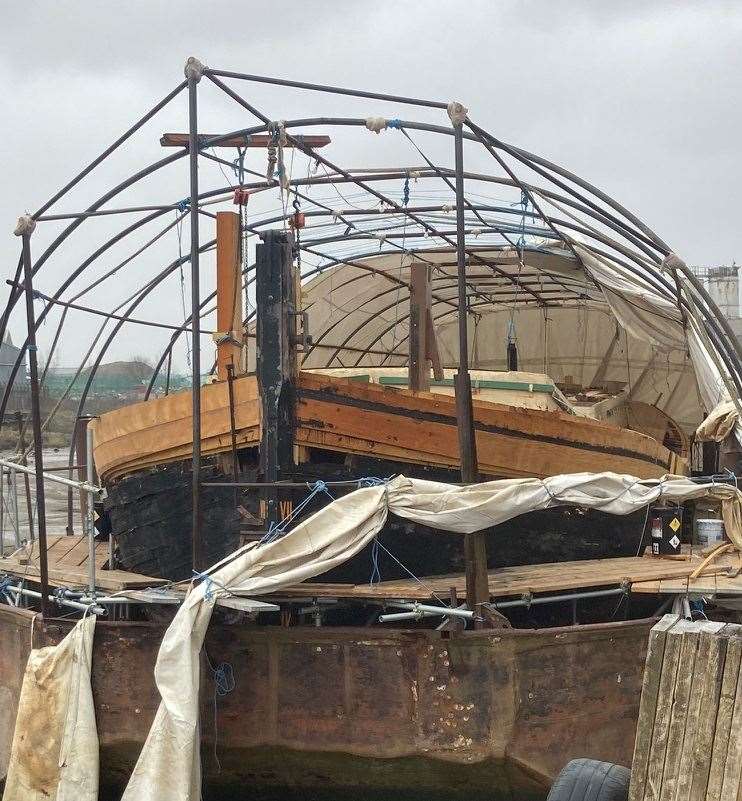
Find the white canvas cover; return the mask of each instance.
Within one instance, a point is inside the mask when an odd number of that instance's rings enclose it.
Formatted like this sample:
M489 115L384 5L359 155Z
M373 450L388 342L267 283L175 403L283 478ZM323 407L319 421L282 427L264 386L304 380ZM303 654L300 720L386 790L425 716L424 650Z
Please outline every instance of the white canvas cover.
M98 801L99 748L90 677L95 616L89 615L79 621L58 645L31 650L22 685L3 801Z
M491 265L496 265L498 273L516 280L521 273L538 276L538 291L548 293L549 308L540 308L523 290L492 304L475 298L468 321L471 370L507 370L505 344L510 332L516 335L520 370L545 373L557 383L570 379L586 389L596 381L623 384L630 401L653 405L673 419L686 434L692 434L711 411L731 398L722 375L727 373L702 327L691 314L682 315L674 298L660 294L650 283L598 252L573 232L563 231L572 251L561 243L532 243L521 266L513 249L479 249L478 254L488 264L470 263L466 272L473 284L492 281ZM302 304L308 313L314 342L302 356L302 369L384 367L407 365L409 326L409 291L395 282L410 283L410 257L386 254L358 259L325 269L302 286ZM432 308L438 345L444 366L457 367L458 318L455 258L448 249L420 250L421 258L435 266ZM248 364L255 364L254 338L248 344ZM676 257L671 254L664 265L669 279ZM681 275L681 287L690 306L694 306ZM559 296L569 294L573 299L558 300ZM504 277L499 292L508 285Z
M635 337L662 351L670 351L674 349L687 349L694 369L699 393L706 413L711 413L730 399L720 368L707 346L703 333L692 318L686 317L685 325L678 306L649 289L640 285L636 281L621 275L615 266L576 243L575 248L587 272L600 287L607 302L620 324Z
M729 485L699 485L686 478L667 476L658 480L643 480L611 473L590 474L582 473L539 479L500 480L462 487L400 476L383 485L358 489L320 509L282 538L263 544L248 544L210 569L207 577L190 592L164 635L154 673L162 700L122 801L197 801L200 797L199 725L198 716L199 656L216 599L223 594L258 595L273 592L316 576L345 561L370 543L382 528L389 512L426 526L452 532L473 533L530 511L571 504L624 516L658 500L681 501L708 496L721 500L727 530L734 544L742 545L742 492Z

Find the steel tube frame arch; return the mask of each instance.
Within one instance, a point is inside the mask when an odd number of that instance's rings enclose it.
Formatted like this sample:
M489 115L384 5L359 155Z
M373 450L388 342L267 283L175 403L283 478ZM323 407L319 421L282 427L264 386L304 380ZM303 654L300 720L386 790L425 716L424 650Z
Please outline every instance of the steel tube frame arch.
M338 319L329 327L324 329L320 335L313 339L313 344L304 356L303 363L312 355L314 348L322 345L322 340L337 326L346 321L353 312L348 312L345 316ZM331 356L326 366L330 367L330 362L337 357L340 351L345 350L350 340L362 331L368 321L364 321L351 332L341 344L337 345L335 353ZM372 344L376 344L379 340L388 333L397 325L409 317L409 309L390 326L384 330L378 338L374 340ZM398 288L388 288L367 299L365 303L374 302L388 294L398 291ZM431 282L438 281L444 281L455 285L457 279L453 274L431 278ZM383 314L402 302L398 299L392 303L373 312L374 317ZM575 297L562 299L549 298L546 302L546 308L551 307L555 300L581 300L575 291ZM435 304L431 303L431 306L450 301L456 301L456 295L449 298L439 297ZM517 296L520 289L516 288L509 291ZM542 305L542 301L534 300L530 302ZM562 288L552 291L571 291ZM366 276L356 276L350 281L360 278ZM497 285L505 288L507 284ZM509 301L502 301L503 305ZM349 281L341 286L346 286ZM358 362L353 366L359 366ZM311 309L311 304L307 309ZM458 310L458 306L453 311Z
M415 215L405 211L405 207L400 205L383 194L368 186L367 183L356 177L353 182L365 191L376 197L384 204L391 207L421 225L433 235L443 238L450 246L455 246L455 242L448 237L443 237L424 221ZM261 112L242 98L242 97L212 75L207 70L206 74L214 84L235 101L263 121L266 125L271 126L271 121ZM351 177L350 173L331 162L312 148L287 134L289 140L293 142L293 146L299 149L306 155L347 178ZM284 126L284 130L291 127L287 122ZM365 119L362 124L365 126Z
M160 274L157 280L152 282L145 289L130 305L125 312L124 319L119 320L113 328L100 350L94 362L89 371L78 405L76 417L80 417L83 413L86 400L99 366L105 354L120 330L127 321L128 316L134 311L159 284L180 266L190 260L190 255L184 255L170 263ZM217 240L211 240L200 247L200 252L204 252L215 246ZM69 448L69 465L74 464L74 441ZM71 514L71 501L68 494L68 522Z
M451 135L451 131L447 129L437 126L431 126L407 121L409 122L405 122L406 127ZM171 162L186 155L187 151L175 154L174 157L170 157L157 162L146 169L146 174L153 172ZM222 139L232 136L234 134L226 134L213 137L199 143L199 150L200 150L218 143ZM365 124L365 120L341 118L337 118L332 121L336 124L343 124L348 125L353 124L358 125ZM267 130L267 126L255 126L249 129L244 129L236 133L246 134L260 130ZM308 123L312 120L298 120L286 123L287 127L292 127ZM38 260L35 269L39 268L50 254L47 252ZM226 190L217 190L214 192L206 193L199 197L204 198L222 193ZM147 175L140 175L144 170L132 176L129 180L135 182L139 178L136 176L145 177ZM348 181L356 183L358 182L345 170L344 172ZM73 223L63 234L65 239L71 232L71 228L76 227ZM128 181L116 188L120 191L124 191L122 190L131 184ZM315 124L324 124L325 120L330 125L330 119L320 118L323 122L315 122ZM56 249L60 241L55 241L48 250L52 248ZM106 199L101 198L94 206L106 202ZM404 214L404 207L399 207L398 212ZM476 141L476 137L472 135L467 135L474 141ZM111 192L103 198L110 199ZM547 180L553 180L550 176L546 175ZM164 213L169 208L163 208ZM266 183L266 188L271 185ZM534 154L527 154L531 156Z
M38 209L31 217L35 219L50 208L96 168L100 164L161 110L185 88L187 82L183 81L154 106L116 140L69 181ZM11 306L9 301L0 318L0 340L4 340L9 317L16 301ZM19 282L22 269L22 255L19 259L14 281Z
M553 169L556 173L563 176L596 195L597 197L622 214L634 224L638 226L646 235L652 238L652 244L662 252L661 248L667 248L664 242L637 218L602 192L576 176L544 159L521 149L508 145L497 140L485 131L477 126L478 130L487 135L491 140L493 144L516 158L530 168L534 169L534 163ZM408 123L403 124L408 128L419 130L430 130L434 132L452 135L452 131L438 126L427 126L423 124ZM591 215L600 222L605 223L606 210L594 204L590 204L595 210L598 216ZM711 308L703 309L707 305L706 300L703 296L702 288L694 287L696 294L700 295L701 305L701 310L707 313L713 311ZM224 137L216 137L199 144L199 150L210 145L212 143L217 143L217 140ZM624 237L631 229L624 221L616 220L622 229L624 229ZM365 121L349 120L341 120L339 124L359 124ZM542 176L552 183L556 183L554 176L544 172ZM404 213L404 208L400 206L397 210L398 213ZM392 96L381 96L393 101L396 99ZM465 137L475 140L477 137L468 135ZM348 89L348 94L358 94ZM574 194L574 191L567 187L567 191ZM537 193L542 194L544 190L535 190ZM228 77L234 77L239 75L235 74L225 76ZM580 213L585 213L585 209L579 209ZM726 337L721 337L722 343ZM323 120L322 124L330 120ZM567 199L562 198L562 203ZM588 199L581 198L584 202ZM359 181L353 180L354 184ZM370 176L366 176L367 181ZM210 73L207 69L206 74ZM411 100L408 102L417 102ZM395 206L398 204L391 204Z

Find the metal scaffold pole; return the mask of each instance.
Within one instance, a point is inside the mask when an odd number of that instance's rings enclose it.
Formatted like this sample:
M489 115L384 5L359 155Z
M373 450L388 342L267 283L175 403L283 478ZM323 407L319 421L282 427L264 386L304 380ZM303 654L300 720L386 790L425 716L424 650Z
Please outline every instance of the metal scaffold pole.
M459 363L455 383L455 388L462 481L467 484L478 481L478 469L468 352L468 309L466 267L467 256L466 251L464 178L463 157L463 124L468 110L459 103L451 103L447 109L454 127L457 249ZM466 534L465 539L465 549L467 600L470 609L477 611L479 606L489 601L486 548L484 537L479 534Z
M191 236L190 261L191 273L192 396L192 567L195 572L204 568L201 544L201 501L200 482L201 458L200 327L199 228L198 149L197 87L205 67L196 59L191 56L187 61L184 70L188 85L189 115L189 138L190 196L189 209Z
M35 226L34 220L28 215L24 215L19 220L14 233L22 238L22 255L25 299L28 334L28 343L31 403L36 491L37 523L42 615L46 617L50 616L47 552L42 442L37 353L35 319L33 304L32 268L30 244L30 238Z

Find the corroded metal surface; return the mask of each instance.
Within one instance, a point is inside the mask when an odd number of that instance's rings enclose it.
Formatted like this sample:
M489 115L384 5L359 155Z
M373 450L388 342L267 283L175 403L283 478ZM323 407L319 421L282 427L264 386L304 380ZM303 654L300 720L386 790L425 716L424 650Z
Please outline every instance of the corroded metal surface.
M204 660L202 711L203 752L206 782L228 788L250 781L252 786L356 787L373 789L435 786L440 792L459 790L475 795L498 786L498 797L526 797L548 782L570 757L585 756L630 764L646 645L651 620L556 629L473 632L444 640L438 632L327 628L285 628L212 625L205 648L212 664L230 663L237 683L232 694L215 698L213 678ZM104 783L123 784L149 727L159 700L151 674L163 628L149 624L100 622L96 630L93 677ZM0 695L15 703L30 640L31 614L0 607ZM35 643L58 641L70 625L51 621L41 628L37 618ZM0 754L6 754L12 727L3 727Z

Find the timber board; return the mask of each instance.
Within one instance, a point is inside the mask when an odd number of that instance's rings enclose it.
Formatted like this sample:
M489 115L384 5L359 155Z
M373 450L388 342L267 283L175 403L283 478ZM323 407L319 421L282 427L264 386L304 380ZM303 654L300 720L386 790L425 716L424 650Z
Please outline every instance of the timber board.
M611 586L627 583L634 587L635 583L673 579L684 579L700 565L701 559L697 557L681 562L645 557L622 557L499 568L488 572L490 597L508 597L592 587ZM466 583L464 574L423 577L419 580L399 580L382 582L372 585L315 584L308 582L283 590L275 594L285 597L345 598L375 600L403 599L424 601L437 597L447 599L451 588L455 587L459 597L466 597ZM704 572L710 575L728 570L728 563L720 560L709 565Z
M297 386L297 444L418 464L456 468L459 462L455 398L446 395L425 393L303 372ZM650 479L678 469L679 459L651 437L576 415L516 407L474 399L474 415L481 474L488 476L544 476L584 471L614 471ZM191 395L185 391L108 412L94 422L96 467L105 480L153 466L189 457L192 448ZM229 410L226 381L202 387L202 450L205 455L225 452L231 449ZM240 448L257 446L260 435L260 404L255 376L240 376L234 381L236 438Z
M49 582L51 586L62 586L70 588L87 587L89 579L88 570L88 538L82 535L59 535L47 537L47 553ZM104 568L108 560L108 542L95 542L96 587L108 591L116 591L162 585L164 580L121 570L109 570ZM29 549L21 548L8 557L0 559L0 572L38 581L40 574L38 559L38 541L33 541Z

